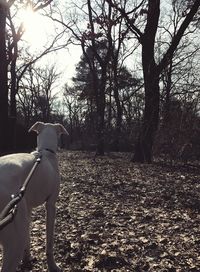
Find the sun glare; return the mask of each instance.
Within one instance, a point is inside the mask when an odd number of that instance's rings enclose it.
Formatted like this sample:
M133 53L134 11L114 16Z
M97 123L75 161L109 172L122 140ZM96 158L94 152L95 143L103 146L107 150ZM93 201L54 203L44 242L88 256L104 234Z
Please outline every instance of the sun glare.
M48 37L48 31L49 29L47 21L43 16L35 12L30 8L28 8L21 11L20 18L23 23L25 31L23 38L25 40L26 40L33 49L36 49L47 43Z

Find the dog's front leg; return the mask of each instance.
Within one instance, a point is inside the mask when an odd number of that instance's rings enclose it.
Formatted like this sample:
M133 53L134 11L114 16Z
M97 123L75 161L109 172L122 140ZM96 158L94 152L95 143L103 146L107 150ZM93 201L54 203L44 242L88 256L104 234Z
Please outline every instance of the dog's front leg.
M46 204L47 217L46 222L46 231L47 239L46 250L47 258L48 268L50 272L61 272L61 270L56 264L54 259L53 250L54 231L55 216L56 212L55 204L54 202L48 201Z

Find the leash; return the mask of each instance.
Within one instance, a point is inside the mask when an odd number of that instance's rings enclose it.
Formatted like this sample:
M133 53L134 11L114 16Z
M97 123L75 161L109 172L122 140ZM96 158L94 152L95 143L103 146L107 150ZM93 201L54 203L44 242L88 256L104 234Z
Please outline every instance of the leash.
M29 182L34 172L41 161L42 156L43 155L39 154L39 157L36 159L34 164L27 177L19 191L17 195L11 195L11 200L6 206L0 214L0 231L7 225L12 222L17 212L17 204L20 202L24 195L27 188Z

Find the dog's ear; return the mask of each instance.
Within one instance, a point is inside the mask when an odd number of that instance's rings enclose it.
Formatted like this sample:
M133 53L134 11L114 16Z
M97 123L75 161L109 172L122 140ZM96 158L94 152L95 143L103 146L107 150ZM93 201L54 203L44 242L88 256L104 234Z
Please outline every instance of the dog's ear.
M44 126L44 123L42 122L36 122L29 130L28 132L34 131L38 133L39 134Z
M63 125L59 124L55 124L56 130L58 134L59 135L64 134L69 135L69 134L66 129L65 129Z

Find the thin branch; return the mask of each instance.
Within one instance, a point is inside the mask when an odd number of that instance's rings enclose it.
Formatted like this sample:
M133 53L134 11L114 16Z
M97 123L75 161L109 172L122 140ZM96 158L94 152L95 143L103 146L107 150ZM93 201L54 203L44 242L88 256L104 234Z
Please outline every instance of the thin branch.
M21 68L23 70L20 73L20 74L17 79L17 86L18 86L21 79L28 68L33 64L44 56L52 52L58 51L59 50L65 47L66 46L66 42L64 45L61 45L55 48L56 47L53 47L56 42L60 39L61 39L62 36L64 32L59 34L58 34L54 39L52 42L45 50L32 60L18 69L18 72Z
M120 7L114 3L113 2L112 0L106 0L112 7L119 11L122 16L123 17L124 17L127 23L127 25L134 34L135 34L139 41L141 41L141 39L143 35L143 34L134 24L132 20L132 19L129 18L129 12L126 12L125 9ZM134 9L134 12L139 8L144 1L142 1L142 3Z
M172 58L175 51L185 31L194 17L197 12L199 7L200 7L200 0L196 0L191 8L190 12L189 12L184 20L181 25L176 34L172 40L171 44L163 58L158 66L158 69L161 73L163 70L166 66L171 58Z

